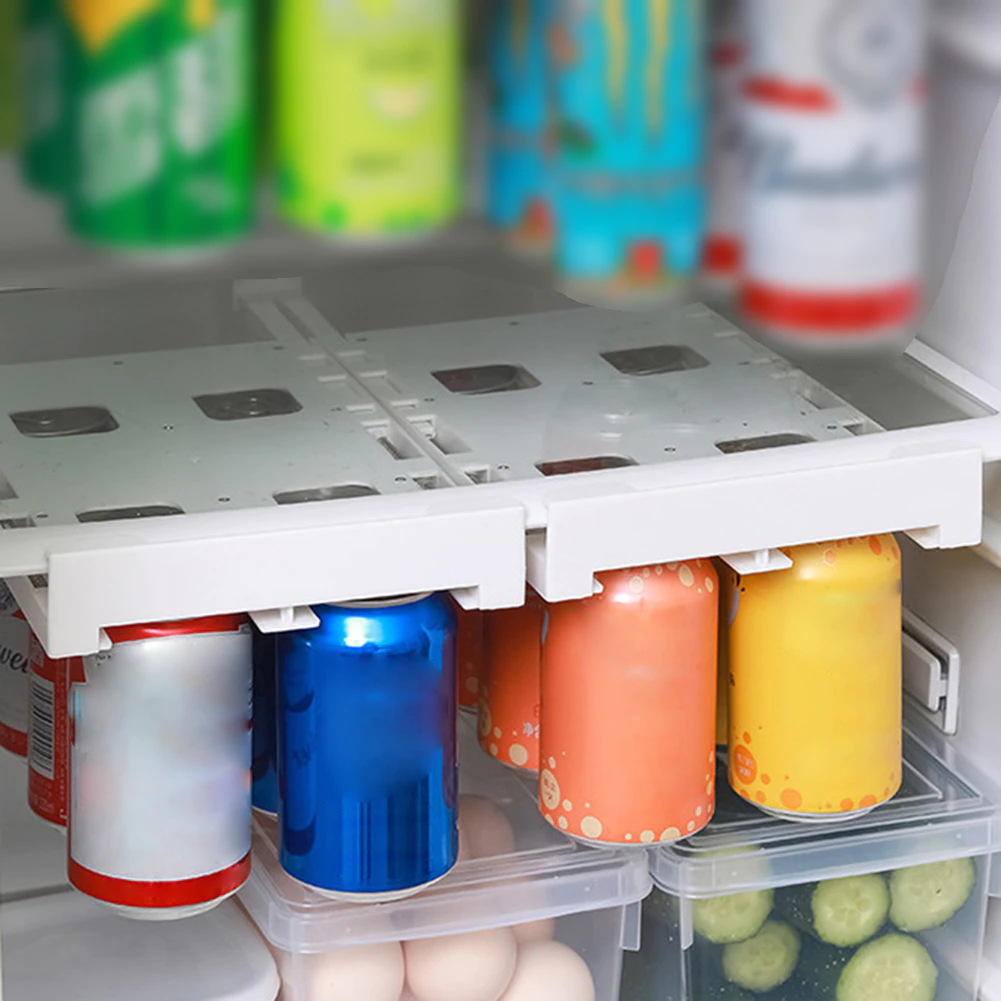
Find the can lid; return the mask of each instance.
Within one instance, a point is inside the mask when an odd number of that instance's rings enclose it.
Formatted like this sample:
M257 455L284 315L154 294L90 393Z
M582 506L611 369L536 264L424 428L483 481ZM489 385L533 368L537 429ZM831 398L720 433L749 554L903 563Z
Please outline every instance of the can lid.
M165 622L118 626L107 628L106 632L113 644L184 635L236 632L250 620L244 614L226 614L214 616Z
M364 599L331 603L331 607L350 608L365 608L374 609L404 605L416 603L429 597L435 592L429 591L373 599Z

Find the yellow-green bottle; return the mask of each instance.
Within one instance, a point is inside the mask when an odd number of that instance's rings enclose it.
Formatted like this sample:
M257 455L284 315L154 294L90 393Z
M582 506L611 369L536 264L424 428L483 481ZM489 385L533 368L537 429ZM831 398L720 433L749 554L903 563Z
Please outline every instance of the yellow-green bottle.
M458 0L282 0L275 15L275 157L279 210L286 220L301 227L354 237L381 237L419 233L447 223L459 207L460 57L460 14Z

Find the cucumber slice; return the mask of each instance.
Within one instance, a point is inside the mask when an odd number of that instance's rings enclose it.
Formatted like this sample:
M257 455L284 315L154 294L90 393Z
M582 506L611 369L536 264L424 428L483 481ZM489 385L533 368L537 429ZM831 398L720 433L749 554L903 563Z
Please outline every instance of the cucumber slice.
M726 945L740 942L750 938L759 932L770 914L774 903L774 890L768 889L692 901L692 913L694 929L702 937L713 943Z
M954 916L970 897L976 882L976 867L973 859L964 858L900 869L890 873L890 892L891 896L890 919L897 928L905 932L919 932L939 926Z
M877 874L866 875L821 881L813 893L811 904L813 927L818 937L825 942L842 948L859 945L871 938L883 927L890 909L890 893L884 878Z
M771 991L787 981L795 969L799 957L800 939L798 932L785 922L771 920L766 922L758 933L750 939L726 946L723 955L723 968L727 981L758 994Z
M854 955L843 970L837 984L835 1001L933 1001L937 983L937 969L926 949L916 939L900 934L889 934L863 945Z

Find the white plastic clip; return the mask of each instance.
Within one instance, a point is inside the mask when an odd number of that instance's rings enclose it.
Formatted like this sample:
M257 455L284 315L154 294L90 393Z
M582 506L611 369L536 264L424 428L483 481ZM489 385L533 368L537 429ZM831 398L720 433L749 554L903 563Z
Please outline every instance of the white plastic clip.
M788 569L794 565L792 559L779 549L768 548L759 550L721 555L719 558L738 574L743 575L757 574Z
M318 617L307 605L255 611L250 613L250 617L261 632L265 634L270 634L314 628L321 624Z

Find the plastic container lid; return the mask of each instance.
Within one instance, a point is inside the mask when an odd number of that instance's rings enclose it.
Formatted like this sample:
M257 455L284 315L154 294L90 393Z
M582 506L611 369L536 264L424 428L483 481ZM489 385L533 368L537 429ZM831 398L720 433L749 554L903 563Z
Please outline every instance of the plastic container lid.
M533 793L535 778L512 771L487 756L477 746L471 726L460 727L461 793L483 797L500 808L514 830L515 852L461 861L441 882L413 897L388 904L335 902L322 897L287 876L281 868L275 844L274 824L256 825L252 874L238 896L266 938L279 950L303 953L324 952L336 947L442 936L639 903L651 889L646 853L641 850L591 848L580 845L554 830L540 817Z
M212 912L182 921L149 923L126 919L75 892L55 894L0 906L3 935L3 994L5 1001L123 1001L140 998L144 1001L274 1001L280 988L277 970L268 949L234 902L227 902Z
M729 789L724 754L717 756L718 803L714 819L703 832L675 845L663 846L651 852L651 869L655 884L668 893L693 898L790 885L954 858L991 854L1001 848L1001 826L997 822L1001 796L995 786L972 766L927 722L908 712L904 726L904 771L902 788L895 798L866 816L830 825L804 825L770 817L753 808Z

